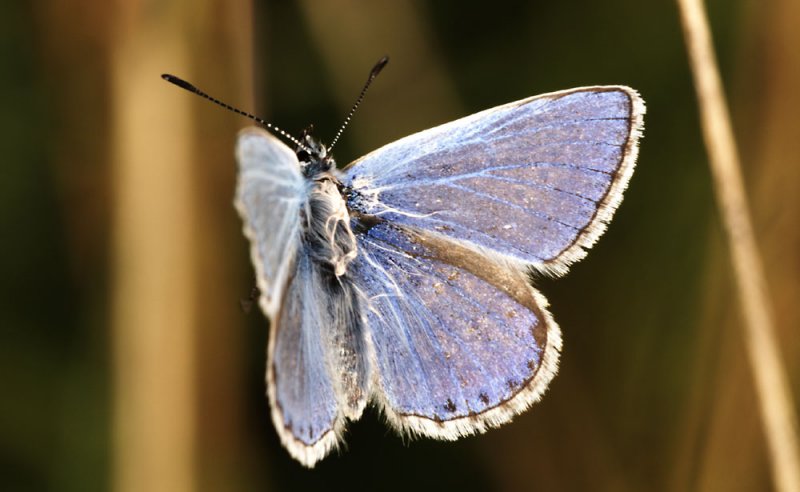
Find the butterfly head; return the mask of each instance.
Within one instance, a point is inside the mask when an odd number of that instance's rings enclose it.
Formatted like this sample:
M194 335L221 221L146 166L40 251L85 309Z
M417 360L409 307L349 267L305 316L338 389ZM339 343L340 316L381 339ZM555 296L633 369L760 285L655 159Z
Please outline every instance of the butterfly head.
M313 127L310 127L303 131L300 141L302 145L297 147L295 152L303 173L308 178L313 178L321 173L327 173L336 167L333 157L328 155L327 147L323 144L311 134Z

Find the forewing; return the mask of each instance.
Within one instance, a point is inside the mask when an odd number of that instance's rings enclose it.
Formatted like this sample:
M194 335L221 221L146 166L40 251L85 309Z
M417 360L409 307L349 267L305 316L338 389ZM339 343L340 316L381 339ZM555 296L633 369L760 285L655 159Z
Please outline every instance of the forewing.
M576 89L534 97L494 108L405 138L383 147L355 162L346 170L345 183L353 190L349 206L360 213L377 215L391 222L437 232L467 241L479 249L490 249L518 264L527 264L538 270L558 274L563 273L571 262L578 260L602 233L621 199L634 167L643 120L644 104L634 90L619 85Z
M244 222L244 234L251 242L251 257L257 271L257 283L261 293L260 304L267 315L273 320L280 304L282 292L293 267L294 255L298 248L300 229L300 209L305 199L304 182L296 156L287 146L264 130L257 128L248 128L241 132L237 141L236 154L239 170L235 204Z
M402 430L442 439L453 439L504 423L539 399L556 371L561 341L559 329L546 310L546 301L530 285L527 278L519 269L495 262L457 243L424 231L416 231L382 222L359 234L359 257L349 266L355 281L367 301L366 313L374 379L373 394L393 425Z

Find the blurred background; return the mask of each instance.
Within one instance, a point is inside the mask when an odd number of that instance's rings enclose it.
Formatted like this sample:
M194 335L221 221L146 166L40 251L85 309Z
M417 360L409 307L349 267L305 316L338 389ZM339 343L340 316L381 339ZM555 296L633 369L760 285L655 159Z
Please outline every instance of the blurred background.
M700 134L694 93L675 3L669 1L535 2L248 1L44 0L0 3L0 150L0 389L0 488L4 490L118 491L363 489L415 490L768 490L774 486L742 335L742 320ZM346 450L324 460L313 470L304 469L283 450L270 421L263 380L268 325L260 312L242 313L238 300L248 297L254 276L232 201L235 179L234 140L247 121L161 81L161 72L174 72L233 105L252 110L295 135L312 122L323 141L330 141L375 61L384 54L392 56L335 152L340 165L409 133L530 95L583 85L626 84L639 90L647 103L646 128L636 173L612 225L587 258L563 278L538 283L565 335L561 369L542 401L504 428L453 443L399 439L373 411L348 429ZM800 90L800 2L711 1L707 5L739 145L782 350L797 407L800 391Z

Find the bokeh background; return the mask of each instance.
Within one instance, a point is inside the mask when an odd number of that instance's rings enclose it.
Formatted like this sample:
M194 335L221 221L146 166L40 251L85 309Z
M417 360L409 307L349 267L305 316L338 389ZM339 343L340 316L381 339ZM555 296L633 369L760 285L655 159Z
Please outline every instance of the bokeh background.
M676 7L672 1L607 0L603 2L329 1L44 1L0 3L0 151L0 490L157 490L454 490L768 490L774 486L742 335L742 321L700 133L695 98ZM230 103L256 112L295 135L312 122L318 136L330 141L374 62L385 53L392 57L335 152L341 164L407 134L493 106L543 92L584 85L625 84L640 90L649 107L638 168L612 225L587 258L563 278L538 282L565 334L561 369L543 400L508 426L453 443L400 439L373 411L348 429L346 449L306 471L281 448L269 417L263 382L267 324L260 312L242 313L238 300L247 297L254 279L239 220L231 204L236 173L232 152L237 130L249 123L161 81L161 72L177 73ZM800 393L800 47L800 4L794 0L710 0L708 9L739 146L783 355L797 406Z

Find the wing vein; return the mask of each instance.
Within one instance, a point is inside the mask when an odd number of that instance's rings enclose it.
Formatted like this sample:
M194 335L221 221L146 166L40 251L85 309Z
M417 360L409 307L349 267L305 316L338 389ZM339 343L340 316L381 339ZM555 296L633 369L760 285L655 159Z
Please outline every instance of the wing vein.
M446 186L463 191L472 193L473 195L480 196L494 202L499 203L512 208L526 212L529 215L563 225L577 231L582 229L559 220L550 215L530 209L514 203L503 200L500 198L471 188L451 183L447 183Z

